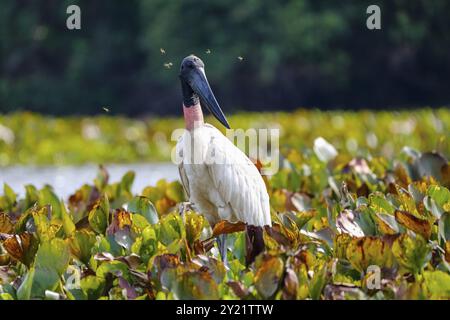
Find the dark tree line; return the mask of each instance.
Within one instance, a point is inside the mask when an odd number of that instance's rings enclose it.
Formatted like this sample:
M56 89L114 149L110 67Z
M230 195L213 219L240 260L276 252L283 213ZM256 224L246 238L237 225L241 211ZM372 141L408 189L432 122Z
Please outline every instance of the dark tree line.
M197 1L191 0L66 1L56 0L0 0L0 111L30 110L53 114L92 114L103 112L103 106L115 113L134 115L149 113L167 114L178 112L180 101L178 70L180 59L193 52L205 60L209 79L225 110L287 110L299 107L342 108L384 108L450 105L450 2L446 0L319 1L315 0L280 0L276 1L236 0ZM371 31L366 28L366 6L376 3L382 9L382 30ZM71 4L79 5L82 12L82 30L70 31L66 28L66 8Z

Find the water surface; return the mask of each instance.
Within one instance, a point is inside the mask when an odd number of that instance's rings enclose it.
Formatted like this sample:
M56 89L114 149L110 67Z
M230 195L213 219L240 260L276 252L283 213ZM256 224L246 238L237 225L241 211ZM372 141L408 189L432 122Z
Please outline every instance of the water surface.
M66 199L85 183L92 184L98 172L98 166L93 164L78 166L16 166L0 168L0 194L3 194L3 183L7 183L17 193L22 197L25 192L24 186L27 184L32 184L39 188L43 187L46 184L53 186L56 193L59 197ZM136 174L133 186L133 193L140 193L144 187L155 184L159 180L164 178L170 181L179 179L177 166L171 163L136 163L132 164L110 164L105 166L110 176L109 182L115 182L120 181L121 177L129 170L133 170Z

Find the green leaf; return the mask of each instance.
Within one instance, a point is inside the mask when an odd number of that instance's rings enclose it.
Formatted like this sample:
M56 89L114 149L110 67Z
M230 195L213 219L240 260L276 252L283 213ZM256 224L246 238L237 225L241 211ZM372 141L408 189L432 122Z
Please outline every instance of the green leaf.
M433 199L434 199L437 204L442 208L447 204L449 204L450 206L450 192L447 188L440 186L433 185L429 187L428 191L428 195Z
M61 227L62 226L62 222L58 220L52 220L54 221L49 220L49 206L45 206L33 211L32 214L36 228L37 233L40 241L48 241L54 238Z
M109 224L109 210L110 210L108 198L105 194L103 197L99 199L90 212L88 217L89 223L93 230L100 234L104 234Z
M321 294L327 282L327 279L328 269L326 264L321 264L316 268L316 272L314 272L314 276L311 281L309 285L309 289L310 295L313 300L317 300L321 298Z
M180 182L176 181L169 183L167 187L166 192L167 197L176 202L180 202L184 201L185 197L184 196L184 191L183 187Z
M44 206L49 205L51 206L52 218L56 218L61 219L62 217L62 211L61 204L58 198L50 186L45 186L44 188L39 191L39 205Z
M369 196L369 199L370 205L375 211L376 212L383 212L392 215L394 214L395 208L384 196L377 193L378 194L373 194Z
M431 249L428 244L426 240L422 237L418 235L414 238L407 234L403 234L395 240L392 246L392 252L396 259L399 263L402 268L403 272L410 272L416 275L419 274L431 258Z
M76 229L74 222L73 222L71 217L67 211L67 210L64 203L62 203L61 206L61 215L63 228L66 235L66 236L70 236Z
M152 224L156 224L159 220L158 215L154 206L151 201L147 198L142 196L139 196L134 198L130 201L128 205L127 210L133 213L139 214L145 217L148 222Z
M67 268L70 260L70 254L68 245L63 239L55 238L40 245L36 255L36 259L34 265L34 275L32 289L32 297L45 297L45 290L55 291L61 276Z
M26 193L25 196L25 206L27 209L38 203L39 199L39 193L36 187L30 184L25 186Z
M298 229L302 229L306 224L309 221L316 215L316 211L314 210L310 210L308 211L301 211L303 212L293 211L287 212L286 215L294 221L297 226Z
M197 214L193 212L189 212L184 215L185 223L186 234L186 238L189 244L193 245L196 240L199 240L202 232L203 228L205 222L203 216Z
M7 293L0 293L0 300L14 300L14 298L11 294Z
M96 273L97 277L102 278L100 279L105 279L108 273L110 273L114 275L115 276L123 276L124 278L128 278L129 271L128 270L128 266L124 263L120 261L114 260L115 261L110 261L104 262L97 268Z
M160 240L163 244L167 246L174 242L174 241L184 237L184 232L185 230L180 216L176 214L170 214L163 217L160 222Z
M449 274L439 270L435 271L425 271L423 274L425 286L427 290L430 299L437 299L450 300L450 276Z
M86 229L81 229L83 230L76 231L69 240L69 243L71 252L75 257L86 265L88 265L91 255L92 249L96 243L96 238L95 234L91 231Z
M125 191L129 193L131 192L131 190L135 177L135 173L132 171L128 171L122 178L120 183L120 187L121 191Z
M104 290L105 286L105 282L104 278L92 275L89 275L89 276L82 278L80 282L80 286L84 294L86 295L87 299L92 300L100 298Z
M450 212L446 212L442 214L440 219L438 223L439 236L444 242L446 241L450 241Z
M23 281L17 291L17 298L20 300L29 300L31 297L33 282L35 272L35 268L31 268L27 273Z
M133 227L135 227L141 230L145 229L146 227L150 225L150 224L146 218L145 217L138 214L133 214L132 217L132 221Z
M123 253L123 249L114 239L114 235L109 235L105 236L103 235L99 235L101 236L96 236L100 238L98 242L98 247L99 248L95 247L95 251L98 252L108 252L112 254L114 256L118 256L122 254Z
M107 171L103 165L100 165L99 168L96 178L94 179L94 183L98 190L103 191L107 185L108 184L109 176L108 172Z
M16 195L14 191L8 184L4 183L4 198L6 201L6 205L8 206L4 209L8 209L6 210L11 211L16 202Z

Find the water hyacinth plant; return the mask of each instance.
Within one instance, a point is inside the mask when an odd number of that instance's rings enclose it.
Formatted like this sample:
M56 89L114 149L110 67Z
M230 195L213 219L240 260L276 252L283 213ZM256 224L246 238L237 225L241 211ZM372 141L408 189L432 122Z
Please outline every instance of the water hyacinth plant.
M309 147L293 147L286 143L283 148L284 164L278 173L265 179L270 197L273 226L264 228L263 239L266 249L248 265L244 225L221 222L213 230L204 217L191 209L179 182L159 181L156 185L146 187L138 194L133 194L131 189L136 174L128 171L119 182L111 182L106 168L101 167L95 180L77 190L67 199L59 199L57 190L48 185L40 189L30 185L25 186L25 195L20 197L5 183L0 199L0 299L450 299L450 168L444 140L441 152L425 151L410 147L400 148L391 157L381 156L382 150L353 155L341 146L337 147L325 135L317 135ZM227 266L220 259L214 237L227 232ZM283 134L287 141L291 140L289 131L303 130L299 128L290 128ZM426 120L419 127L413 130L424 130ZM377 143L387 143L381 135ZM397 142L411 137L397 138Z

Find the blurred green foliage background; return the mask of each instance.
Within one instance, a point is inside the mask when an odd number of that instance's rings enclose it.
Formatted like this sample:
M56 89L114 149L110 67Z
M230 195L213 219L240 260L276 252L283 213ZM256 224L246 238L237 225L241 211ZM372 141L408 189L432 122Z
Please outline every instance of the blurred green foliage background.
M22 112L0 116L0 167L17 164L60 165L92 163L126 163L156 161L170 161L171 151L177 141L172 135L174 129L184 127L183 117L148 117L137 119L127 117L106 115L57 117ZM333 144L347 161L356 156L365 158L384 157L390 161L399 155L405 147L428 151L437 151L446 156L450 156L450 112L444 108L438 109L421 109L414 112L360 111L342 111L324 112L316 110L299 110L292 112L253 113L240 112L229 117L230 124L235 128L267 128L280 130L280 149L284 157L288 156L293 149L301 153L308 152L317 137L321 136ZM221 129L225 133L224 129L211 115L205 120Z
M176 114L179 110L180 98L177 66L184 56L194 52L205 60L210 81L225 111L250 110L290 110L301 106L327 108L383 108L448 105L450 98L450 2L446 0L376 0L382 11L382 31L371 31L366 28L366 9L373 1L350 1L281 0L277 1L235 0L196 1L139 0L119 1L58 0L16 1L0 0L0 112L27 110L52 114L97 114L107 108L114 114L140 115L145 114ZM75 3L81 7L82 30L71 31L66 28L66 7Z

